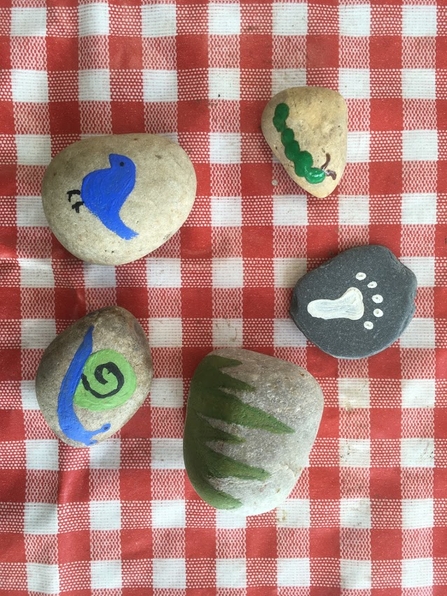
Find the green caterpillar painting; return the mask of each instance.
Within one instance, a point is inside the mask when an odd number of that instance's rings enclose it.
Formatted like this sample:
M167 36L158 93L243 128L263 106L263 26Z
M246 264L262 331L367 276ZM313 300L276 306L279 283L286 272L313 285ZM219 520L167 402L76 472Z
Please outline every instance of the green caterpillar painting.
M281 140L284 146L284 150L286 158L293 162L296 175L300 177L304 177L306 181L312 184L317 184L323 182L327 175L336 180L336 172L326 169L330 161L330 155L326 152L326 162L319 168L313 166L313 156L307 151L302 151L299 144L295 139L293 130L287 127L286 121L289 115L289 108L287 104L283 103L279 103L276 107L273 119L273 123L276 129L281 135Z
M253 393L256 388L221 370L241 366L241 361L210 353L199 365L192 380L186 420L184 440L184 456L189 478L200 496L211 505L219 509L233 509L243 506L240 500L214 488L211 482L212 478L225 478L232 477L245 480L264 481L270 477L270 473L259 467L252 466L225 455L215 448L219 445L244 443L245 439L237 434L237 426L227 431L218 428L218 421L239 426L258 429L277 434L288 434L296 431L261 409L245 403L236 393Z

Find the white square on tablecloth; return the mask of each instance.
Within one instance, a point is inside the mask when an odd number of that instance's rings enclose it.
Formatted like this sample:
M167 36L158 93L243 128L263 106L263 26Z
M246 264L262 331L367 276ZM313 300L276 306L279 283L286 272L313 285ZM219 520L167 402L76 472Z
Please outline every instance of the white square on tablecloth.
M27 469L40 470L59 470L59 453L58 449L59 443L57 439L40 439L38 440L26 440L26 465Z
M275 226L284 226L307 225L308 221L307 206L307 198L303 195L285 195L281 196L273 196L273 222Z
M371 507L369 499L361 498L353 498L351 499L341 499L340 506L340 523L342 528L352 528L371 529Z
M355 410L359 408L370 408L370 392L369 379L365 378L338 378L338 388L340 407L341 407L347 410Z
M310 503L309 499L293 499L291 498L286 500L283 504L279 505L276 510L277 526L284 528L310 528Z
M90 469L120 469L121 453L121 443L120 439L116 439L108 438L107 441L95 444L89 448L90 462Z
M48 103L48 79L46 71L30 70L21 70L13 69L11 73L12 92L13 102L35 103Z
M228 559L216 559L216 588L246 588L246 559L236 558Z
M401 440L401 466L405 468L411 467L420 468L434 468L434 439L430 438L405 438Z
M413 529L432 528L434 524L434 508L433 499L402 499L402 527L405 529Z
M403 160L408 161L437 161L438 157L438 135L436 130L407 130L402 132L403 150Z
M433 408L435 404L435 397L436 383L434 379L402 379L401 383L402 391L402 408Z
M143 37L150 37L154 38L174 36L176 35L176 8L175 4L156 4L152 5L144 5L141 7L142 19L142 33Z
M273 3L273 24L272 22L273 35L284 36L302 36L307 34L308 16L308 8L306 3L281 3Z
M178 87L177 72L174 70L153 70L145 69L143 72L143 100L146 102L175 102L178 98Z
M79 70L79 101L105 101L107 102L111 100L110 87L110 71L107 69L91 69L87 70Z
M182 347L182 322L181 318L167 318L153 318L149 319L149 334L151 347Z
M92 530L121 530L121 505L119 501L94 501L90 501L90 526Z
M153 407L176 408L181 408L183 405L183 384L182 379L172 378L155 378L152 382L150 392L150 402Z
M423 587L432 588L433 584L433 560L430 558L421 558L417 559L402 559L402 588L414 588Z
M243 260L239 257L230 257L226 258L214 258L212 261L212 267L213 287L218 288L234 288L243 287L244 278L243 273Z
M58 565L52 564L26 563L27 581L29 592L37 592L40 594L53 594L58 595L60 594Z
M100 265L88 263L84 263L84 279L86 288L112 288L116 287L116 271L114 266Z
M156 558L152 560L153 568L153 588L161 588L186 589L186 564L184 559L170 558L171 559Z
M436 99L436 73L435 69L416 69L404 68L402 71L402 95L404 99Z
M341 586L343 589L350 590L370 589L372 576L371 562L363 560L352 560L342 559L340 562L341 582Z
M356 68L340 68L339 73L339 89L342 96L346 99L370 99L370 72L368 69Z
M435 37L437 34L437 5L408 5L402 7L402 32L403 36L418 37Z
M434 320L430 318L413 318L405 330L400 337L400 344L401 348L436 348L435 339L435 331Z
M93 590L98 589L118 589L122 588L122 563L118 560L99 560L97 561L91 561L91 586Z
M212 226L219 227L240 227L242 224L242 214L241 197L211 197L211 216Z
M213 346L218 347L237 347L241 346L243 338L243 324L242 319L234 319L227 318L223 319L213 319L212 324L213 342Z
M246 528L246 516L242 514L238 514L236 510L216 510L216 527L222 529L231 529Z
M21 345L22 349L46 349L56 336L56 327L54 319L22 319L21 324Z
M275 287L284 288L293 288L299 279L305 275L307 271L307 258L274 258L273 262L274 272Z
M48 166L51 160L51 140L49 135L26 135L18 134L15 136L17 153L17 165L36 166Z
M152 527L157 528L184 528L186 524L185 501L183 500L154 500L152 503Z
M306 337L304 335L297 327L291 319L274 319L273 323L274 343L274 347L306 347L307 343Z
M24 410L39 410L35 387L35 380L21 380L21 390L22 406Z
M147 269L147 279L149 288L150 287L180 288L182 284L181 267L181 260L174 258L148 258L146 263Z
M369 36L370 34L371 8L369 4L361 4L357 5L341 5L339 9L340 34L344 36L357 37Z
M347 163L361 163L368 162L370 158L370 132L360 131L348 131L347 138Z
M41 197L17 197L16 208L16 216L17 226L22 227L48 227L48 223L43 210L42 201Z
M435 261L434 257L401 257L398 259L416 275L418 287L433 287L435 284Z
M214 132L210 134L210 162L218 164L239 164L241 160L241 137L239 133L220 133Z
M298 68L294 69L274 69L272 72L272 96L288 88L294 87L305 86L306 84L306 70L303 68Z
M211 3L208 5L209 33L212 35L240 35L240 23L241 19L240 10L240 5L235 3Z
M24 534L33 534L52 535L58 533L58 514L57 505L52 503L30 502L25 502L24 521Z
M51 264L51 259L18 258L18 260L20 267L20 281L21 287L32 288L54 288L54 276Z
M13 7L11 10L11 36L30 37L45 37L46 33L46 8L31 7L27 8L19 7Z
M211 99L233 100L237 101L240 100L240 70L236 68L210 68L208 71L209 95Z
M367 196L342 196L339 197L339 223L342 225L369 225L369 201Z
M342 438L340 441L340 465L343 467L363 467L367 468L370 467L370 439L346 439Z
M153 469L184 469L183 450L183 443L182 439L172 438L153 438L151 441L151 464Z
M310 560L307 558L278 558L277 563L277 581L279 587L286 587L290 586L297 587L306 587L310 586Z
M93 3L91 4L82 5L78 7L79 23L79 33L80 37L88 36L109 35L109 7L107 3Z

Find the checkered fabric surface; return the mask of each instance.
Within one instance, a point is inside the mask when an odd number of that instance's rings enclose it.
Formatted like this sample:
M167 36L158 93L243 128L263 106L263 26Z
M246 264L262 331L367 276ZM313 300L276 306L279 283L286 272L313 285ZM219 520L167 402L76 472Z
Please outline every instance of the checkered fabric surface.
M1 0L0 5L0 570L0 595L127 596L446 596L447 592L447 143L447 8L443 0L403 0L276 2L139 1ZM308 464L289 499L277 511L242 519L213 509L198 499L185 474L182 453L184 410L191 375L203 355L221 346L238 346L274 355L306 367L320 382L325 395L325 414ZM182 229L156 252L130 265L111 267L84 264L66 252L50 232L41 208L40 185L46 165L66 145L91 135L145 131L165 135L179 143L191 157L198 176L198 191L194 209ZM89 311L115 303L128 309L141 321L151 344L155 377L149 398L117 436L91 449L74 449L58 441L46 424L36 402L34 380L40 356L53 337ZM416 273L419 285L415 318L398 342L377 356L357 361L336 360L306 341L287 315L292 286L302 274L345 248L371 243L385 244ZM335 88L346 98L349 112L348 163L341 184L330 198L320 201L302 193L270 153L260 131L261 111L273 93L299 84Z

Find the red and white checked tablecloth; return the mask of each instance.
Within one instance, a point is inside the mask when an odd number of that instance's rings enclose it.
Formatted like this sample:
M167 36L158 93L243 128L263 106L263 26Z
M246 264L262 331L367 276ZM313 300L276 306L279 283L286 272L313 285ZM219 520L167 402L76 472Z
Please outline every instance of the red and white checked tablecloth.
M447 592L447 90L447 7L444 0L313 0L295 2L102 0L0 0L0 469L0 595L127 596L446 596ZM197 497L185 475L182 453L184 410L190 378L200 359L215 347L232 345L265 352L304 366L320 381L326 399L323 420L307 468L284 506L264 515L240 518L210 508ZM69 144L89 135L146 131L163 134L178 142L190 155L198 176L198 195L192 213L180 231L155 253L119 268L85 264L68 254L51 234L41 209L40 184L49 159ZM146 403L116 437L90 449L74 449L56 440L38 409L33 382L39 359L53 337L90 310L115 303L128 309L142 322L152 348L155 378ZM357 361L336 360L307 342L287 315L292 286L302 274L347 247L383 243L417 274L419 285L415 318L398 342L377 356ZM261 111L273 93L299 84L336 88L347 100L349 113L348 164L338 189L330 198L320 201L302 193L272 156L260 132Z

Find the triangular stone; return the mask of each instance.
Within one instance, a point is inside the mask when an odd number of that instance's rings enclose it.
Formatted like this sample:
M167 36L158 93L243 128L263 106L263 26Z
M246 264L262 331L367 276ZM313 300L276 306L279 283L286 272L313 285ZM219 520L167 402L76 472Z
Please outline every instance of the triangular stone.
M264 109L261 126L265 138L275 155L283 165L290 176L299 186L317 198L323 198L331 194L339 183L346 165L347 137L347 108L344 99L338 92L323 87L296 87L284 90L273 97Z

